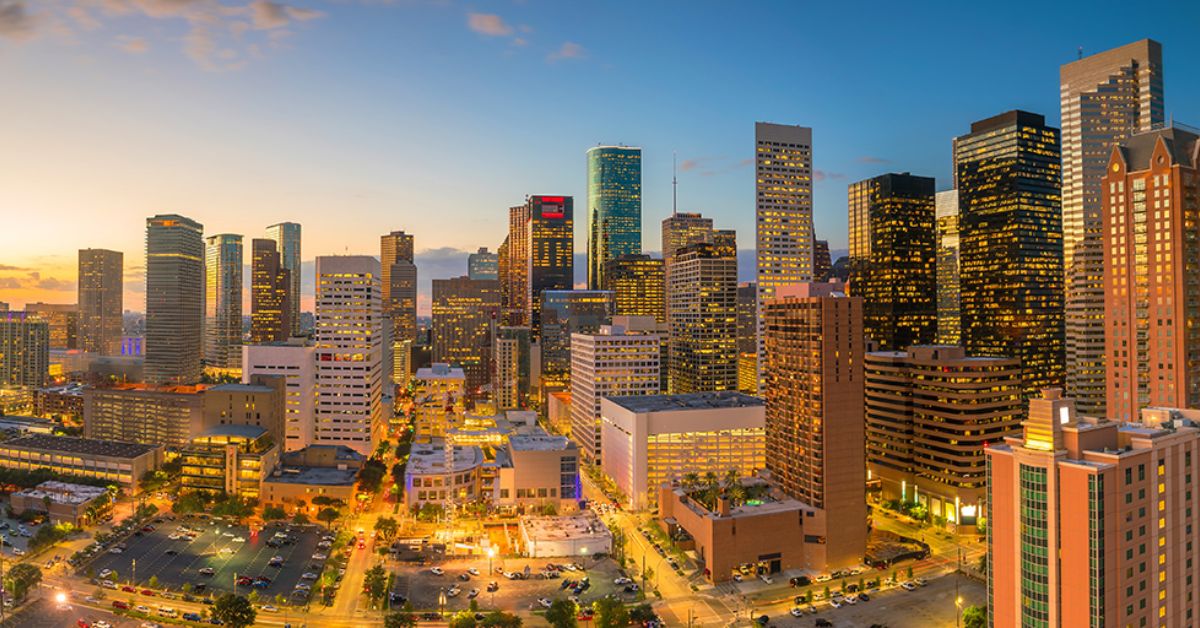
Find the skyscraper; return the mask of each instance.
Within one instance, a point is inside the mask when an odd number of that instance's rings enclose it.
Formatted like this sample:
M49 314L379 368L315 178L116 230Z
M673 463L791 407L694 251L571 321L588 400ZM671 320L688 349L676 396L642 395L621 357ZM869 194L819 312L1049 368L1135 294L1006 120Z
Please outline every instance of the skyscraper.
M1195 263L1200 254L1200 168L1200 135L1180 128L1170 127L1128 137L1113 151L1106 174L1101 178L1104 282L1107 373L1107 416L1133 421L1142 407L1195 407L1200 405L1200 363L1195 357L1200 350L1200 267Z
M384 427L382 408L382 391L384 374L380 263L372 256L325 256L316 258L316 317L317 403L315 413L314 444L345 445L364 455L371 455Z
M1063 240L1066 298L1066 357L1067 391L1083 414L1105 415L1105 325L1101 202L1103 194L1100 183L1114 146L1125 137L1161 126L1164 120L1162 49L1160 43L1147 39L1070 62L1060 68L1060 85L1062 122Z
M276 240L255 238L252 242L251 295L251 325L250 342L256 344L285 341L290 335L292 327L290 317L292 309L290 301L291 281L290 273L283 267Z
M851 273L848 293L863 298L865 335L885 350L902 349L912 345L933 343L936 335L937 314L936 259L936 219L933 178L892 173L854 183L849 186L849 249Z
M957 345L961 342L961 317L959 267L960 263L958 190L947 190L936 194L937 236L937 270L936 274L937 294L937 340L938 344Z
M266 237L276 242L276 248L279 253L283 269L288 270L289 280L288 296L290 309L288 320L291 327L288 333L292 336L298 336L301 332L301 278L302 267L301 244L301 225L297 223L283 222L268 227Z
M588 173L588 287L594 290L608 289L605 278L606 263L611 259L626 255L641 254L641 148L619 146L598 146L587 150Z
M814 240L813 271L814 277L814 281L821 282L825 282L829 280L832 272L832 263L828 240Z
M106 355L119 355L123 318L123 252L100 249L80 249L78 255L78 303L80 315L79 326L79 346L82 351Z
M25 308L26 313L45 321L49 324L50 338L50 348L58 350L73 350L78 348L79 309L77 304L26 303Z
M609 324L613 315L614 295L612 291L582 290L549 290L542 293L542 308L540 314L542 333L540 340L540 394L543 399L549 393L570 390L572 333L596 333L601 326Z
M737 287L737 326L736 347L738 358L738 390L747 394L757 394L759 386L758 351L758 316L757 287L754 282L742 282Z
M528 310L529 292L529 204L509 208L509 233L500 249L501 261L501 274L502 304L504 312L503 320L505 324L512 326L529 326Z
M531 387L531 347L530 332L527 327L497 326L495 332L492 344L492 391L497 410L527 408Z
M1046 125L1042 115L1019 111L1012 111L972 124L971 133L956 139L957 188L959 193L960 271L963 346L972 355L1013 357L1021 360L1025 398L1035 397L1045 388L1061 386L1064 378L1064 329L1059 144L1059 130Z
M599 465L601 452L600 410L601 398L659 394L660 338L654 332L658 324L648 317L625 318L624 324L603 325L598 330L572 334L569 353L572 364L570 385L571 391L571 438L578 445L583 459Z
M664 263L664 284L670 287L670 271L676 252L685 246L702 243L712 243L713 235L713 219L705 218L700 213L684 213L676 212L662 221L661 229L662 252ZM669 294L664 302L668 316L670 309Z
M449 364L462 368L466 376L467 394L478 397L481 387L490 382L489 373L492 343L492 328L499 324L500 298L498 281L490 280L473 280L464 276L451 279L434 279L432 285L432 362Z
M201 224L179 215L158 215L147 219L146 254L146 319L144 371L146 381L155 384L186 384L198 382L201 376L205 315L205 246Z
M240 369L241 352L243 265L242 235L218 234L206 238L205 348L204 353L204 362L207 367L219 369Z
M49 357L50 335L48 322L21 311L9 311L0 314L0 386L34 388L45 385L49 375Z
M381 237L381 260L383 293L383 311L385 316L391 319L394 341L416 338L417 271L414 261L414 237L402 231L395 231Z
M675 252L669 274L668 299L670 385L674 394L738 389L737 372L737 260L728 247L702 243L683 247Z
M526 246L528 291L526 295L526 320L530 321L531 330L535 338L541 338L540 316L542 307L541 294L548 290L569 290L573 288L573 198L568 196L548 196L534 195L527 198L525 215L528 221L528 226L524 233L529 240Z
M614 315L633 316L650 316L660 323L666 323L665 304L664 261L659 258L653 258L648 255L640 254L622 256L608 260L605 271L606 284L614 296Z
M762 368L765 378L766 467L786 494L816 509L811 533L809 519L805 518L806 554L812 551L813 563L832 569L860 563L866 547L868 518L865 491L866 484L863 362L864 351L862 298L845 296L839 283L805 283L779 288L772 299L764 302L761 310L764 347Z
M473 253L468 256L468 276L471 279L488 280L499 280L499 262L497 254L488 251L487 247L480 247L476 253Z

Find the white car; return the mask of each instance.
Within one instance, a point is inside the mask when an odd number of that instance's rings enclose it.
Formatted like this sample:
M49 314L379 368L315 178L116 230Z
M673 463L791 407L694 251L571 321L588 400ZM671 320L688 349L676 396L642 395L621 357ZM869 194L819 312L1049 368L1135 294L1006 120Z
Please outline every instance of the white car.
M744 578L743 578L742 574L738 573L734 573L732 577L732 579L736 582L742 582Z
M318 578L317 574L313 572L305 572L301 577L302 579L309 580L314 580Z
M790 610L790 614L794 617L802 617L805 613L803 609L799 607L795 607Z
M121 548L117 547L113 547L108 550L108 553L113 554L121 554L123 550Z
M614 584L620 586L631 584L632 580L626 577L619 577L614 580Z
M235 537L231 539L233 541L231 542L239 543L243 543L247 540L245 538L238 536L240 537Z
M329 557L325 554L321 553L316 553L311 556L312 560L323 561Z
M900 584L901 588L905 589L907 591L914 591L917 587L913 582L909 581L905 581Z
M456 586L454 586L445 593L449 597L457 597L461 593L461 589Z
M468 573L473 576L477 576L481 574L480 573L478 569L472 567L467 570L467 574Z
M851 595L845 598L845 602L851 605L854 605L858 603L858 600L856 595Z
M765 583L769 585L769 584L773 584L773 579L768 575L764 573L759 576L760 579Z
M99 573L98 578L102 580L108 578L112 573L112 569L104 569Z
M134 610L140 613L148 614L151 612L148 606L142 605L137 605Z
M913 580L913 582L916 586L921 587L926 586L927 582L924 578L920 577L918 577Z
M538 604L544 608L548 609L552 606L552 602L548 599L543 597L537 600Z
M101 586L105 588L112 589L116 589L117 587L116 583L111 580L101 580Z
M837 599L830 599L830 605L834 608L839 610L842 606L842 602Z
M94 604L99 603L102 601L100 599L94 596L90 596L85 597L85 601L86 601Z
M445 571L439 567L431 567L430 571L433 575L440 576L444 575Z
M92 628L112 628L112 626L109 622L102 620L96 620L91 624Z
M278 612L278 608L273 605L268 604L262 606L261 609L266 612Z

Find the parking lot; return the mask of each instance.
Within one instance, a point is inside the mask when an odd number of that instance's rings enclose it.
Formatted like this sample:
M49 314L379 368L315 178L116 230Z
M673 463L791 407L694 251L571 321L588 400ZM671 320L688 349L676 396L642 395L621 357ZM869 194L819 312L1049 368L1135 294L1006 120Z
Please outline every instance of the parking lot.
M16 518L11 519L0 517L0 535L3 539L2 552L5 557L18 556L23 556L28 547L28 542L41 526L21 522Z
M954 625L957 611L955 600L956 593L963 598L963 607L986 604L986 589L984 584L958 575L948 575L933 580L912 592L897 588L871 593L871 600L835 609L826 602L816 602L817 615L806 614L801 618L795 618L786 612L781 613L773 609L769 614L771 626L790 627L811 627L822 618L839 628L866 628L874 624L883 624L890 628L922 628ZM755 611L755 617L763 613Z
M176 521L160 518L149 524L154 529L124 540L125 548L119 553L102 552L87 569L99 580L112 580L118 588L132 584L140 591L154 577L160 590L181 591L185 583L190 585L196 595L217 594L235 589L235 579L263 578L256 587L245 582L236 588L238 593L245 594L255 590L264 602L281 595L291 603L301 604L307 601L307 596L294 593L298 584L316 585L314 577L304 578L304 573L320 575L325 560L315 556L328 554L328 550L318 547L325 533L323 529L312 526L291 526L279 523L269 524L253 535L245 526L236 526L207 519L178 517ZM285 533L290 540L283 544L276 533ZM115 575L100 576L110 569Z

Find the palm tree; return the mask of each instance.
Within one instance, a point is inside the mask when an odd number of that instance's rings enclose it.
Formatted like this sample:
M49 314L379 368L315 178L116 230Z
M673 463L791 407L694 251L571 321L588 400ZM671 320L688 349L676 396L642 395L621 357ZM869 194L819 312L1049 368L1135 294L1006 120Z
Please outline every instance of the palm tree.
M739 483L737 483L727 488L726 492L732 504L736 507L745 503L747 496L747 491L745 487Z
M737 470L731 468L725 473L724 480L724 485L726 489L736 485L740 484L740 475Z
M687 473L683 476L683 487L687 492L693 490L699 485L700 477L697 472L692 471Z

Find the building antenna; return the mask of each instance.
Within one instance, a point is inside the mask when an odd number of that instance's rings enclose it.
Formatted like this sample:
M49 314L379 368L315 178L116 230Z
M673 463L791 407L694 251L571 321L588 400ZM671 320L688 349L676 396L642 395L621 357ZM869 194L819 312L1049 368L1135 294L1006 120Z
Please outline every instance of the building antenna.
M673 151L673 174L672 178L673 194L673 204L672 215L677 217L677 183L676 166L677 156L675 151Z

